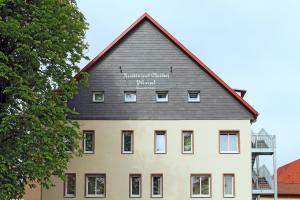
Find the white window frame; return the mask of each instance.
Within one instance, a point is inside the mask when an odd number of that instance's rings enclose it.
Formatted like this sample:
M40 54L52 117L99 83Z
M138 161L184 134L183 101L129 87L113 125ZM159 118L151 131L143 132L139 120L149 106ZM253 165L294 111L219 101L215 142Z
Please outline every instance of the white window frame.
M93 102L98 103L103 103L104 101L104 96L105 98L104 93L103 91L93 91ZM103 96L103 100L99 100L101 101L97 100L96 101L96 96L97 94L101 94Z
M200 102L200 91L198 90L192 90L188 91L188 102ZM197 93L197 95L198 93L197 98L192 98L190 97L190 93Z
M230 198L235 197L235 175L233 174L223 174L223 194L224 198ZM226 194L225 191L226 193L225 186L225 178L226 176L230 176L231 178L231 185L232 183L231 187L232 189L231 194Z
M163 130L156 130L154 136L155 143L154 146L154 150L155 154L166 154L167 152L167 132ZM157 139L157 135L164 135L164 151L158 151L157 148L157 143L158 145Z
M210 198L211 196L211 175L209 174L192 174L191 177L191 197L194 198ZM210 194L201 194L202 184L202 178L205 178L203 177L208 177L209 193ZM193 177L200 177L200 183L199 187L200 194L193 194Z
M83 152L86 154L93 154L95 151L95 132L93 131L83 131L83 137L84 135L83 142ZM87 132L88 134L92 134L93 136L93 142L92 140L93 144L93 150L91 151L87 151L86 148L86 136Z
M121 146L122 150L122 154L133 154L134 148L133 150L134 146L134 137L133 133L134 134L132 130L123 130L122 133L122 148ZM125 151L125 134L128 134L126 133L130 133L131 137L131 150L129 151Z
M154 198L162 198L163 196L163 175L161 174L151 174L151 197ZM160 194L155 195L154 192L154 186L153 188L154 180L153 181L154 177L160 177L161 181L160 179Z
M67 173L65 174L64 191L64 197L76 197L76 174L74 173ZM74 189L75 193L73 194L68 194L68 177L70 176L74 176L75 180L75 184L74 188L75 187Z
M239 142L240 138L239 133L238 131L221 131L219 135L219 144L220 142L219 150L221 154L236 154L240 153L240 140ZM229 135L236 135L236 140L237 138L236 145L237 145L236 148L238 150L234 151L229 150L230 146L230 142ZM221 142L221 137L222 135L226 135L227 137L227 150L222 150L221 145L222 145Z
M156 102L168 102L168 91L156 91ZM166 97L164 98L159 98L158 95L162 93L165 93L166 95Z
M141 191L142 185L142 178L141 174L130 174L129 177L130 180L129 181L130 186L129 189L129 197L132 198L140 198L142 195L142 191L141 193L142 189ZM139 193L138 195L132 194L132 178L134 177L138 177L139 179Z
M182 153L185 154L193 154L194 152L194 135L193 131L185 130L183 130L182 133ZM189 151L185 151L184 148L184 136L187 134L189 134L191 138L191 150Z
M125 91L124 94L124 102L133 103L137 102L137 95L136 91ZM135 99L133 100L127 99L127 95L129 94L135 94Z
M86 193L85 196L88 197L105 197L106 195L106 175L104 174L86 174L85 179L86 179L85 182L86 186L85 184ZM104 193L102 194L89 194L88 187L88 178L90 177L103 177L104 179ZM95 186L96 188L96 183Z

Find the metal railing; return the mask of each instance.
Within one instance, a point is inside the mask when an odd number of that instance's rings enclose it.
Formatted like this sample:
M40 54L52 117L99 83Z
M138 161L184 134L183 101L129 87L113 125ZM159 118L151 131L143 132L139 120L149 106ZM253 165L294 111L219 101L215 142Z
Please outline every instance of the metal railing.
M277 180L276 149L276 135L270 135L262 128L258 133L252 132L251 138L252 156L252 195L253 199L257 199L262 195L268 195L273 196L274 194L274 199L276 200L278 199L277 190ZM274 175L271 175L265 165L260 167L260 156L272 156L273 160L273 169ZM253 167L256 166L256 168Z
M251 140L252 148L257 149L269 149L273 150L274 148L274 136L272 135L252 135Z
M265 191L266 190L270 191L271 189L273 192L274 186L274 181L273 177L265 166L264 165L257 170L255 167L252 172L253 184L253 185L252 189L255 190Z

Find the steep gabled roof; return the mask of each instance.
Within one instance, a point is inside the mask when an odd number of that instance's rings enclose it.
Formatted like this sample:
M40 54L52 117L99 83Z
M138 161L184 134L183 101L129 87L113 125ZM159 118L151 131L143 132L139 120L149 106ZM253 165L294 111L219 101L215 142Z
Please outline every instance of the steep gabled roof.
M281 167L277 170L278 178L278 193L279 195L296 196L296 195L299 196L300 194L300 159L298 159Z
M277 172L278 174L278 183L295 184L299 184L300 186L300 159L298 159L279 168Z
M117 44L128 34L134 29L142 22L147 19L148 20L162 33L172 42L179 48L189 57L201 68L207 73L226 90L238 101L253 115L254 119L256 119L258 115L258 112L240 96L229 86L219 77L211 70L199 59L182 44L173 36L166 30L147 13L145 13L138 19L119 36L101 52L84 67L75 77L77 80L81 78L80 77L82 72L86 72L92 67L108 52Z

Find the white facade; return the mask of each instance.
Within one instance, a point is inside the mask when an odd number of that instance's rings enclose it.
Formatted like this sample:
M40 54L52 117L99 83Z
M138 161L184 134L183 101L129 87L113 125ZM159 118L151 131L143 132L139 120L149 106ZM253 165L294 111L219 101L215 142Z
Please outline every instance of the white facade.
M234 199L241 200L251 200L251 145L250 120L101 120L84 120L79 122L82 130L93 130L95 133L95 148L93 154L83 154L83 156L74 158L70 163L66 173L76 173L76 197L73 199L85 199L87 195L85 189L85 174L105 174L106 180L105 199L114 200L129 199L130 188L129 174L140 174L142 178L141 185L141 199L152 199L151 194L151 174L163 174L162 195L163 199L174 200L191 199L191 174L209 174L211 178L210 194L208 199L224 199L223 174L234 174ZM219 148L219 134L222 130L239 132L239 153L235 153L221 154ZM62 180L54 178L56 186L49 190L43 189L42 196L42 200L64 199L64 184ZM154 154L154 130L165 130L167 135L166 140L166 154ZM182 130L192 130L194 134L194 154L182 154ZM133 154L122 154L122 130L132 130L134 137Z

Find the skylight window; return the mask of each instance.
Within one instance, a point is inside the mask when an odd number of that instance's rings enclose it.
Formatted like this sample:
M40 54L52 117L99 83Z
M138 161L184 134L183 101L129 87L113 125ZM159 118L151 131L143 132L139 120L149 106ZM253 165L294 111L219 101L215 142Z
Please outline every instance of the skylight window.
M93 102L104 102L104 92L100 91L95 92L97 91L93 92Z
M156 94L156 102L168 102L168 91L157 91Z
M194 91L196 90L192 91L188 91L188 102L200 102L200 91Z
M124 94L125 102L136 102L137 98L136 97L136 91L125 91Z

